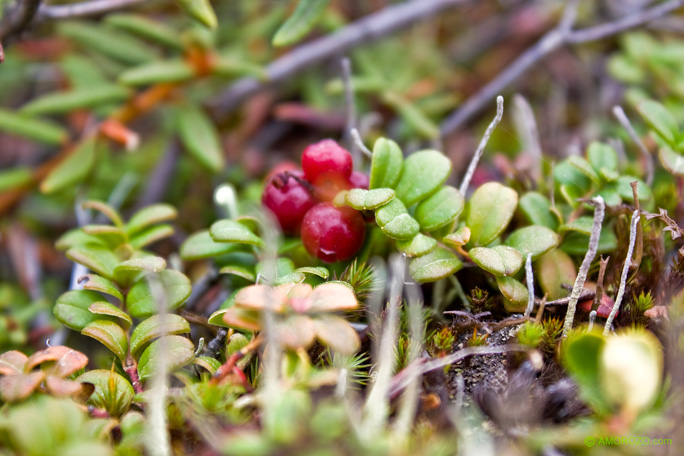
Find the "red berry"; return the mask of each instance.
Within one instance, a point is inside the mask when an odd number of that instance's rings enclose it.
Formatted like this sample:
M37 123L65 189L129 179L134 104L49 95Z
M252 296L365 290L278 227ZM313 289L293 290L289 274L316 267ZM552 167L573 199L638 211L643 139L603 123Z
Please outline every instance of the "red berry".
M359 250L363 243L365 235L365 224L363 218L359 212L349 207L336 207L330 203L322 203L313 207L306 213L301 226L301 238L305 247L310 254L328 263L342 261L352 258Z
M348 180L352 172L353 165L351 154L334 141L330 139L326 139L315 144L308 146L304 151L302 155L302 166L306 179L315 184L326 175L341 176L344 180Z
M264 180L265 184L269 182L275 177L279 174L289 171L292 172L297 170L302 177L303 175L294 162L287 160L288 161L283 161L279 163L269 172Z
M353 171L349 179L349 184L350 182L352 188L365 189L369 189L369 177L367 174L357 171Z
M308 210L317 204L317 201L306 187L306 182L301 171L289 171L291 172L282 173L271 179L265 187L262 196L262 204L274 214L280 224L282 231L286 234L295 234L298 232L303 219Z

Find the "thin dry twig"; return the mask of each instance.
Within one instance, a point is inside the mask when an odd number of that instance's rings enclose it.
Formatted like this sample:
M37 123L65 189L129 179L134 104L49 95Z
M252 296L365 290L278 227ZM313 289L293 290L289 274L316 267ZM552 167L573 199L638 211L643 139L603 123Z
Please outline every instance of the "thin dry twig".
M472 0L412 0L391 6L362 18L335 33L304 44L274 61L265 68L266 77L262 80L254 78L243 78L231 85L228 89L218 96L212 106L215 116L220 119L230 114L244 101L251 96L269 86L283 82L307 69L336 55L342 55L357 46L364 45L416 23L433 17L446 10L472 3Z
M499 124L503 116L504 106L504 100L502 96L497 96L497 114L488 127L469 165L460 187L461 194L465 196L474 173L476 169L477 165L492 134L497 125Z
M597 310L600 304L604 290L604 278L606 267L610 259L610 256L604 259L601 255L600 262L599 271L596 288L596 293L592 307L593 310Z
M440 127L443 136L459 128L467 121L482 110L491 99L501 92L530 68L545 57L567 44L580 44L605 38L639 26L653 20L664 16L684 5L684 0L671 0L654 7L628 15L618 20L572 32L572 27L576 14L577 1L570 1L558 26L548 32L536 43L525 51L495 78L470 97L453 113L444 121Z
M79 3L63 5L44 5L39 8L36 17L38 21L96 16L126 8L140 4L150 0L92 0Z
M572 328L577 304L592 262L597 252L600 235L605 212L605 202L601 196L591 199L596 208L595 209L593 224L588 249L585 256L578 273L571 293L565 320L564 322L562 338L565 339Z
M9 12L5 20L0 25L0 41L4 41L11 36L20 34L23 31L28 28L31 23L34 19L41 4L41 0L22 0L13 11ZM2 50L0 47L0 55Z
M620 307L625 292L627 277L631 265L637 234L637 224L640 218L639 210L635 210L632 215L630 231L630 238L628 250L621 276L620 284L617 296L613 307L604 327L604 336L609 333L612 323Z
M634 129L622 106L617 105L613 107L613 114L628 133L630 137L638 147L646 163L646 184L650 186L652 185L654 177L654 168L653 157L646 147L643 142Z

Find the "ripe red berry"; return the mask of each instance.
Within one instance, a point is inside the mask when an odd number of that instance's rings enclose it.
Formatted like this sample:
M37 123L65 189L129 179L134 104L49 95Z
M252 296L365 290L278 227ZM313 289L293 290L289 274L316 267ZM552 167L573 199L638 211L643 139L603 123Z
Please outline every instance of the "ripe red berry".
M310 254L328 263L342 261L352 258L359 250L363 243L365 235L365 224L363 218L359 212L349 207L336 207L330 203L322 203L313 207L306 213L301 226L301 238L305 247Z
M326 175L331 176L339 176L345 180L348 180L352 172L353 165L351 154L330 138L306 147L302 155L302 166L306 179L315 185Z
M349 179L349 184L350 182L352 188L365 189L369 189L369 177L367 174L357 171L353 171Z
M278 221L283 232L289 235L298 233L303 219L308 210L315 206L317 202L308 188L306 188L306 182L301 171L290 171L288 172L279 174L270 180L265 187L262 196L262 204L274 214Z

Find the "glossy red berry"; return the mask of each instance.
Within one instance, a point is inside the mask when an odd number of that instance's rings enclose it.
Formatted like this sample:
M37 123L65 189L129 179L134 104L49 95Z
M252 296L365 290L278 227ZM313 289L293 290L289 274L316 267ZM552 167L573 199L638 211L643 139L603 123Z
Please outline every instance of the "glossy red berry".
M359 250L363 243L365 235L365 223L360 213L349 207L336 207L330 203L322 203L313 207L306 213L301 226L301 238L306 249L311 255L329 263L347 260L353 257Z
M338 176L347 181L352 173L353 166L351 154L330 138L306 147L302 155L302 166L306 179L316 185L319 181L327 176Z
M301 171L290 171L288 172L279 174L271 179L265 187L262 196L262 204L274 214L280 225L283 233L290 235L298 233L303 219L308 210L315 206L317 202L310 190L306 186L307 184Z
M369 189L369 177L367 174L357 171L353 171L349 179L349 183L351 184L351 188L365 189Z

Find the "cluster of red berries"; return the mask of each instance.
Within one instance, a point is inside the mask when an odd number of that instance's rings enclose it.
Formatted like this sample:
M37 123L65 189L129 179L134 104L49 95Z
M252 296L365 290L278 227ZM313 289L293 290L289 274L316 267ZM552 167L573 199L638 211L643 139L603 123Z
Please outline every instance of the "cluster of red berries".
M297 169L293 163L286 163L276 168L269 174L262 198L262 204L275 215L284 233L288 235L300 234L304 246L311 255L329 263L347 260L353 257L362 246L365 235L365 222L361 213L347 206L337 207L330 202L340 191L355 188L369 189L369 177L364 173L353 171L353 163L351 154L334 141L327 139L307 147L303 152L301 162L302 170Z

